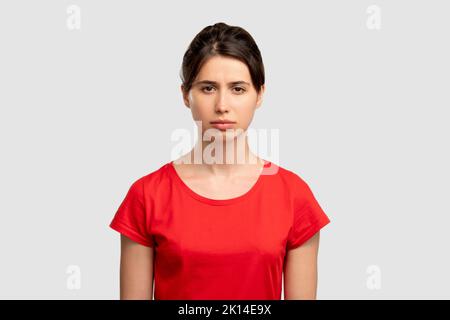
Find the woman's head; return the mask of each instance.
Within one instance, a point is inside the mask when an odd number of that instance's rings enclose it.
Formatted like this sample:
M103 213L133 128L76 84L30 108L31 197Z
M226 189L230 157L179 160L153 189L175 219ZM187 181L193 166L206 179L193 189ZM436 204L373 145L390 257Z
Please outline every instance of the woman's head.
M230 26L224 23L218 23L206 27L195 36L184 55L180 76L182 81L181 89L185 105L191 109L194 120L202 122L203 131L213 127L211 121L224 120L230 120L236 122L232 125L232 129L247 129L253 117L254 111L260 106L265 88L264 68L260 51L250 34L242 28L235 26Z

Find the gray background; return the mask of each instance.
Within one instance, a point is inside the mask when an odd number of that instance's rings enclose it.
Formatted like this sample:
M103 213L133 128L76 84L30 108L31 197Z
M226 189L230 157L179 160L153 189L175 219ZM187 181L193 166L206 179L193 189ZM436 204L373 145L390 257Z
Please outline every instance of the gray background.
M252 128L275 128L280 130L279 164L297 173L309 183L319 202L333 222L321 231L318 299L412 299L449 298L450 260L448 254L449 126L449 3L445 1L151 1L3 1L0 5L0 123L1 136L0 180L1 202L0 242L1 248L0 297L4 299L117 299L119 295L119 233L107 227L131 183L169 161L174 143L170 138L173 131L182 127L192 131L194 123L181 98L179 73L182 57L190 41L203 27L220 21L243 27L253 35L262 53L266 71L266 95L252 122ZM81 10L80 30L67 27L69 5L77 5ZM367 27L369 5L377 5L381 10L380 30ZM71 265L77 266L79 288L69 286ZM367 285L375 276L378 287Z

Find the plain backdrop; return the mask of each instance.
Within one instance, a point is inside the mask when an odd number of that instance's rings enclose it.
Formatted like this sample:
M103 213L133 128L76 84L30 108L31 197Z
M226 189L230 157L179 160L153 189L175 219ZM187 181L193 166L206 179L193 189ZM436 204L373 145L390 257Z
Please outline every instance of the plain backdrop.
M180 127L192 132L194 124L190 111L184 106L179 88L182 57L193 37L205 26L220 22L241 26L251 33L261 50L266 72L266 91L263 104L256 112L251 128L279 129L278 164L297 173L308 183L331 222L320 234L318 299L415 299L450 298L449 219L449 101L449 3L445 1L317 1L81 1L34 1L6 0L0 2L0 253L0 299L119 299L120 235L108 226L131 183L171 160L172 133ZM261 156L272 159L270 153Z

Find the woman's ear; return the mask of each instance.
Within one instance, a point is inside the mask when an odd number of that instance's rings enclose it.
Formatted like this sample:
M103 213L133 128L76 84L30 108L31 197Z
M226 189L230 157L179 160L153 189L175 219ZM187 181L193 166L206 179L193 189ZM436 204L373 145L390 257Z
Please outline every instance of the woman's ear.
M184 87L182 84L180 87L181 90L184 103L188 109L189 108L190 108L188 96L188 93L185 92Z
M262 86L261 84L261 89L259 93L258 94L257 99L256 108L259 108L263 100L263 96L265 89L265 84L263 84Z

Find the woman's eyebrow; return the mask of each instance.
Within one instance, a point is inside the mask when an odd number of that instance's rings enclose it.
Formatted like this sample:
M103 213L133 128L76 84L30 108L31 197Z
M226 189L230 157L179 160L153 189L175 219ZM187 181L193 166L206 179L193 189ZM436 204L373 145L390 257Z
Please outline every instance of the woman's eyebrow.
M196 84L209 84L218 86L219 85L218 82L209 80L202 80L194 82L194 86ZM244 84L251 85L248 82L244 81L232 81L234 82L229 82L230 85L235 85Z

